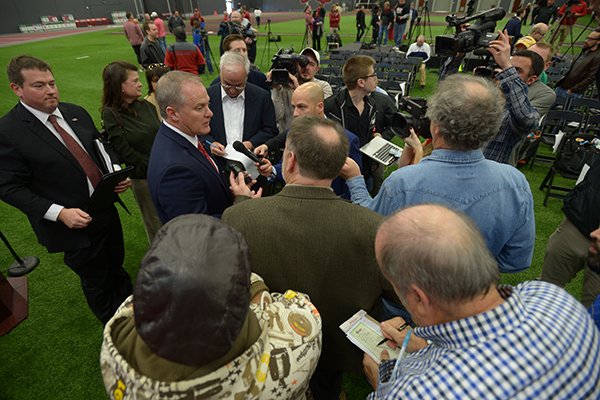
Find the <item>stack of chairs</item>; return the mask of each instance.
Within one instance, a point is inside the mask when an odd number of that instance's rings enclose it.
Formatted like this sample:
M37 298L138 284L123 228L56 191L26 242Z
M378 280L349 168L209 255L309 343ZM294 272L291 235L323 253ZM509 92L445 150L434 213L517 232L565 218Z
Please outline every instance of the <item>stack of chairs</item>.
M538 146L542 144L552 146L556 145L556 134L560 131L565 132L558 146L554 156L547 156L535 154L531 161L531 167L536 160L543 160L551 163L551 167L540 185L539 189L545 191L543 203L546 207L549 197L562 198L572 190L573 185L566 186L554 183L557 176L573 181L577 180L584 165L591 163L592 158L598 156L600 152L596 148L595 144L600 134L600 101L596 98L580 97L582 98L571 98L562 103L563 110L551 110L545 117L541 127L541 136L538 142ZM535 151L540 150L536 147Z

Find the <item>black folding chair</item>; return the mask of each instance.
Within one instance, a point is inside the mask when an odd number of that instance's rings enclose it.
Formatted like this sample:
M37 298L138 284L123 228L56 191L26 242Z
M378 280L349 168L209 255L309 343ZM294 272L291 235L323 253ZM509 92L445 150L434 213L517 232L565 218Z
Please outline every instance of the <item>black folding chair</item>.
M591 165L593 159L598 154L598 150L594 146L593 140L597 136L587 133L574 132L565 134L559 146L556 157L551 167L540 186L540 190L545 190L543 205L547 207L548 197L564 198L566 194L572 190L573 186L569 187L554 185L554 180L557 174L563 177L574 181L577 180L585 164Z
M544 161L550 163L555 161L555 156L538 155L539 147L540 143L544 144L550 147L554 146L557 134L562 130L566 134L578 131L583 130L584 126L584 122L583 115L572 111L558 110L550 110L544 118L540 128L541 135L540 135L538 140L533 144L533 155L531 159L530 168L532 168L536 160Z

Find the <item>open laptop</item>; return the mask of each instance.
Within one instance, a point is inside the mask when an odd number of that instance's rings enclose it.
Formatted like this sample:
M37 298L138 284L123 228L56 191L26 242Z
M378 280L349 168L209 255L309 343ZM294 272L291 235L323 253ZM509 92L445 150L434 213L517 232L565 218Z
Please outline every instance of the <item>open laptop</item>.
M361 152L366 155L385 166L389 166L399 158L402 153L402 148L378 136L376 136L369 142L360 148Z

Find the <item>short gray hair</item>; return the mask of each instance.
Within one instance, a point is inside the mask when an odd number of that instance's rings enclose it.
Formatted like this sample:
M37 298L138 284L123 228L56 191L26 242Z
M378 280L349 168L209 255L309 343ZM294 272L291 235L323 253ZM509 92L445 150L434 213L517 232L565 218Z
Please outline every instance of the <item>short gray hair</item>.
M160 78L157 84L156 97L160 110L161 115L163 119L167 120L166 108L169 106L176 108L180 108L185 103L186 99L181 90L185 83L191 83L203 86L202 82L199 76L183 71L170 71Z
M334 121L320 116L308 115L294 118L288 133L286 143L286 149L295 153L299 170L303 176L318 179L335 179L339 174L343 166L349 151L349 140L342 127ZM323 130L328 128L334 131L334 135L326 135Z
M439 127L441 136L450 147L457 150L472 150L480 148L499 131L502 119L504 104L504 96L491 80L462 74L453 74L439 83L437 91L428 101L427 117Z
M243 67L248 76L250 69L250 62L248 58L236 52L227 51L223 53L220 59L220 69L222 70L228 66L238 65Z
M489 250L477 226L463 213L451 210L441 205L421 205L404 209L390 217L382 224L377 233L378 251L377 258L384 276L392 283L401 298L406 294L411 285L415 285L441 304L446 303L454 303L469 299L487 292L493 285L498 283L500 275L497 264Z

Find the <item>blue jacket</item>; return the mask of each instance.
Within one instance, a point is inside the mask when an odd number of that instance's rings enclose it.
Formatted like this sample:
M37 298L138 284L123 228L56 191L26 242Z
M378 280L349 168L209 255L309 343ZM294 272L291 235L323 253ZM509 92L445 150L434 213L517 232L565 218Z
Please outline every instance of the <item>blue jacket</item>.
M225 208L233 204L233 197L225 177L222 173L216 171L214 167L195 146L163 123L160 127L155 139L150 155L147 179L150 192L160 219L164 223L180 215L192 213L200 213L215 216L219 219Z

